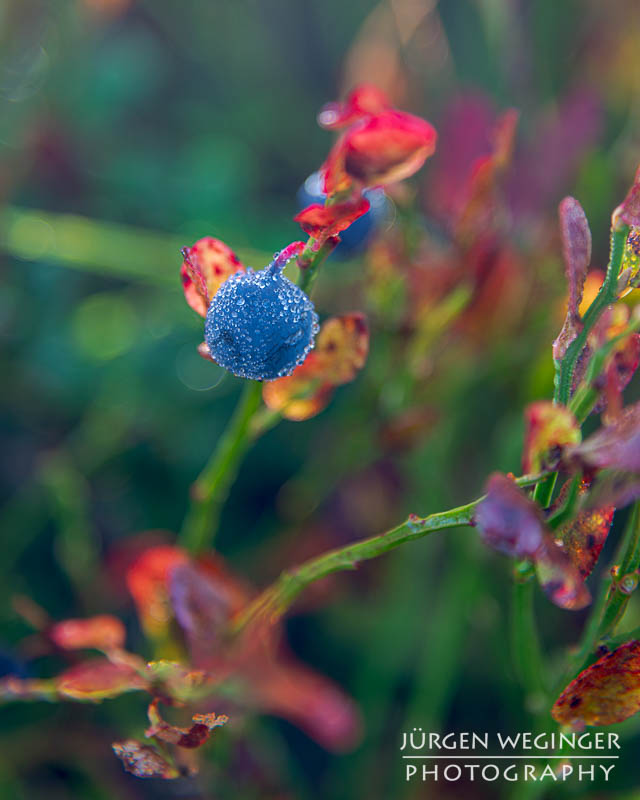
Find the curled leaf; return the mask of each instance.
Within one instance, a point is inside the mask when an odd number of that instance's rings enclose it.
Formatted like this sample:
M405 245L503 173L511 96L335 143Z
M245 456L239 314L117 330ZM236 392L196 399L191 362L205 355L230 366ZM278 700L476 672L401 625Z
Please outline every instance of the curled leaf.
M125 639L125 629L123 623L118 619L110 615L100 615L85 619L70 619L55 624L49 629L48 634L51 640L60 648L73 650L91 648L106 650L123 647Z
M188 728L182 728L171 725L162 719L159 712L159 702L157 698L149 705L148 712L150 726L145 732L146 737L156 737L161 740L184 748L191 749L200 747L209 737L212 730L217 727L221 727L228 722L228 717L224 715L217 716L213 713L201 714L192 717L193 724Z
M102 658L82 662L66 670L55 678L55 686L60 694L75 700L88 701L97 701L118 696L126 692L145 689L148 685L136 670L126 664L118 664Z
M562 360L569 346L583 328L579 311L589 264L591 259L591 233L586 216L579 202L574 197L567 197L560 203L559 213L565 268L569 290L566 318L562 329L553 346L553 355L556 360Z
M298 222L306 233L322 242L331 237L335 237L348 228L357 219L369 211L370 203L364 196L360 195L356 198L332 205L324 205L319 203L311 204L301 211L294 217L294 221Z
M548 401L540 401L529 405L525 411L525 444L523 454L523 472L528 473L537 473L548 467L554 467L561 455L563 449L568 445L579 443L581 438L580 427L573 414L564 406L554 404Z
M126 771L140 778L151 778L174 779L180 776L179 771L171 764L154 748L148 745L144 745L138 741L130 739L122 742L113 742L112 747L115 754L121 761Z
M183 249L183 261L180 272L186 301L198 314L205 317L211 300L224 281L233 274L245 269L233 251L221 241L212 237L204 237L191 246Z
M263 384L263 399L268 408L281 413L285 418L298 421L310 418L325 408L331 397L334 387L351 381L364 365L368 353L369 335L365 316L359 313L352 313L328 319L324 322L317 337L315 350L311 351L303 363L289 376Z
M613 724L628 718L640 710L640 641L631 641L605 655L578 675L559 696L551 711L553 718L560 723L580 728L586 725L600 726Z

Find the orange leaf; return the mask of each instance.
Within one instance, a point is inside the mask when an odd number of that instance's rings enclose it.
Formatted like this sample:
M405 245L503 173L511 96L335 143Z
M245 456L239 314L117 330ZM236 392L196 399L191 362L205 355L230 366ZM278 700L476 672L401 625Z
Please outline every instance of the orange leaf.
M232 274L245 269L233 251L221 241L212 237L204 237L196 242L192 247L183 249L184 258L180 272L186 301L198 314L205 317L212 298L220 287Z
M98 658L82 662L61 673L55 680L55 685L59 693L76 700L99 701L103 699L114 697L128 691L145 689L147 685L143 678L131 667L125 664L117 664L103 658Z
M172 765L154 748L134 740L128 740L121 742L113 742L112 747L115 754L122 762L124 770L140 778L152 778L173 779L180 776L179 771Z
M564 551L569 557L584 579L590 575L597 561L610 530L615 510L614 505L608 505L603 507L581 511L571 520L557 529L555 533L556 537L562 541ZM561 507L564 502L572 481L567 481L560 492L555 505ZM580 495L586 495L588 486L581 486L579 490Z
M48 633L50 638L59 648L72 650L90 648L105 650L123 647L125 639L125 628L121 621L112 615L99 615L85 619L71 619L60 622L52 626Z
M573 414L564 406L556 405L549 401L539 401L528 406L525 412L526 431L523 458L523 472L528 473L537 473L548 467L554 467L561 455L562 449L568 445L579 443L581 438L580 428Z
M365 363L368 352L369 335L365 317L359 313L351 313L324 321L316 340L316 346L303 363L289 376L265 383L263 387L263 399L268 408L281 413L287 419L298 421L313 417L327 406L334 387L348 382L354 379L358 371Z
M299 223L306 233L322 242L329 238L337 235L348 228L354 221L369 211L370 203L365 197L360 196L355 199L332 205L325 205L318 203L310 205L302 210L294 217L294 221Z
M551 710L553 718L560 723L580 728L587 724L596 726L613 724L628 718L640 710L640 641L631 641L602 657L578 675L561 694Z

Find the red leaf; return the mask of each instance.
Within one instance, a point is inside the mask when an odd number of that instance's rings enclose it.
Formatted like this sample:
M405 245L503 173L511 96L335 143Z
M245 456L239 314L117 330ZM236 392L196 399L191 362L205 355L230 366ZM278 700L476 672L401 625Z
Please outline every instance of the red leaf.
M294 217L294 221L298 222L306 233L313 237L322 241L334 236L345 230L357 219L366 213L370 207L369 201L360 195L357 199L331 205L314 204L310 205L301 211Z
M595 726L608 725L623 721L640 710L640 641L631 641L605 655L578 675L561 694L551 710L553 718L559 723L579 728L586 724Z
M220 287L232 274L245 269L233 251L225 244L219 240L212 237L204 237L196 242L192 247L183 249L184 259L181 268L181 276L186 302L201 316L205 317L212 298Z
M556 537L562 541L564 551L569 557L584 579L591 573L598 559L610 530L615 510L614 506L608 505L600 508L579 511L573 519L558 528L555 532ZM567 481L560 492L555 506L560 507L564 504L572 481ZM584 484L579 490L579 495L586 496L589 488Z
M551 537L546 537L544 542L536 557L536 570L540 584L544 592L555 605L568 610L578 610L587 606L591 600L591 596L583 581L583 577L564 551L555 543Z
M345 127L368 115L378 113L388 108L390 104L385 93L374 85L362 84L352 90L343 103L332 102L324 106L318 116L318 122L321 127L332 130Z
M574 197L567 197L560 203L559 212L565 267L569 289L568 306L567 315L562 329L553 346L554 359L560 360L564 357L566 350L582 329L582 324L579 312L588 268L591 258L591 235L587 219L579 202Z
M154 748L134 740L128 740L121 742L114 742L112 746L114 753L122 762L124 770L140 778L151 778L174 779L180 776L179 771L172 765Z
M128 691L145 689L147 685L145 680L131 667L125 664L117 664L103 658L98 658L82 662L61 673L55 680L56 687L60 694L78 700L85 700L96 701L117 696Z
M357 122L343 134L333 147L323 168L325 175L325 191L327 195L345 190L353 179L363 186L374 186L402 180L416 173L435 149L437 135L435 129L425 120L400 111L386 110Z
M110 615L99 615L85 619L71 619L60 622L52 626L48 632L49 636L56 645L63 649L78 649L93 648L103 650L123 647L126 633L124 626L120 620Z

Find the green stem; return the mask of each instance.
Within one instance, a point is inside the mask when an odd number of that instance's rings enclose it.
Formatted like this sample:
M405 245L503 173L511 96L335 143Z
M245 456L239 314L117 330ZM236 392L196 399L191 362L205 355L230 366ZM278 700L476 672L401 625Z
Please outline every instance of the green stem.
M407 542L418 540L436 531L455 527L472 525L475 508L484 496L465 505L424 517L412 515L402 524L384 533L331 551L312 559L293 569L284 571L279 578L240 613L234 622L233 631L237 633L257 617L265 617L273 622L280 618L304 589L313 582L336 572L356 569L361 562L378 557ZM515 481L521 486L529 486L540 480L539 476L523 476Z
M313 237L310 237L304 249L300 255L297 262L300 271L297 283L302 290L309 295L316 280L318 269L321 264L336 247L338 242L334 239L328 239L320 245Z
M533 571L529 565L528 575L517 575L513 587L513 600L511 610L511 650L516 672L527 693L533 696L545 695L546 689L543 662L534 611L534 593L535 583L532 579Z
M192 487L191 494L191 504L179 537L179 542L192 553L199 553L211 546L214 538L222 506L236 477L242 460L253 439L251 422L261 403L262 383L254 381L246 381L237 406L227 428L221 436L215 449L206 465Z

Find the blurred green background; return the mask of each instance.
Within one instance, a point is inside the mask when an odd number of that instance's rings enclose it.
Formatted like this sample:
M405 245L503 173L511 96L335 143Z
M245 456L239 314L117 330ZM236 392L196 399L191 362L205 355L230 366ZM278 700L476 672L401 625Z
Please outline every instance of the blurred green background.
M556 225L556 204L568 192L579 198L592 222L595 268L606 263L609 215L624 194L640 157L640 10L636 1L559 0L254 0L0 0L0 432L1 440L0 665L6 674L50 675L56 663L39 653L18 607L28 597L55 619L109 611L127 621L131 650L145 647L130 601L109 567L130 536L149 530L177 531L186 509L188 492L232 410L242 382L197 356L202 321L185 305L178 278L179 248L207 234L221 238L254 268L301 234L293 218L299 186L322 162L333 139L314 123L319 107L364 79L387 89L398 106L427 117L440 132L439 150L405 192L394 195L396 226L380 232L379 251L326 264L315 297L321 315L359 309L368 312L372 332L369 364L353 384L339 390L326 412L304 423L283 422L265 435L248 455L224 511L218 548L234 570L260 587L303 558L380 531L415 512L424 514L478 497L490 470L519 471L523 406L553 390L550 344L561 324L564 283ZM398 750L403 729L528 731L533 718L511 666L507 633L511 567L464 530L436 535L341 576L305 597L287 623L290 644L299 657L346 688L362 709L365 735L356 750L329 755L287 722L250 716L203 748L206 765L198 780L144 782L122 772L109 743L144 729L145 699L131 694L98 706L12 704L0 708L0 798L274 797L283 798L497 797L500 789L489 784L405 785ZM451 219L475 157L489 150L493 120L510 106L521 111L515 151L487 262L470 248L451 249ZM634 719L618 727L626 739L610 784L557 787L548 796L637 797L640 724ZM537 598L549 662L579 636L584 614L559 611ZM444 276L474 293L471 313L448 326L439 290ZM632 604L629 627L640 624L640 606ZM616 523L603 564L622 524Z

